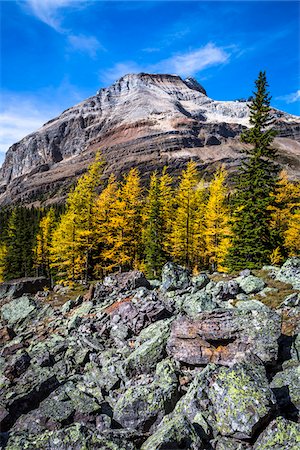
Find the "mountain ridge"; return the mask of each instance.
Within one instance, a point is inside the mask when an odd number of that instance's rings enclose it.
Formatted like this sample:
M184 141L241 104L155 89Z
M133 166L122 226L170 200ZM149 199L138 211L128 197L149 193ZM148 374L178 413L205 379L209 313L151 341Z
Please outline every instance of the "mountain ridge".
M239 101L216 101L207 96L205 89L193 78L183 79L177 75L140 73L125 75L107 88L100 89L95 95L64 111L57 117L50 120L37 130L10 147L0 172L0 205L21 201L25 203L31 203L41 198L49 202L62 200L73 180L84 171L93 158L94 153L100 148L107 163L107 174L114 171L118 176L133 165L137 166L145 177L153 170L160 169L167 164L172 172L180 170L189 158L195 159L204 172L212 170L215 164L222 162L232 171L239 163L241 156L237 154L242 148L239 138L241 131L249 125L248 103ZM275 127L279 133L275 143L279 150L282 165L287 168L291 178L300 178L300 118L274 109Z

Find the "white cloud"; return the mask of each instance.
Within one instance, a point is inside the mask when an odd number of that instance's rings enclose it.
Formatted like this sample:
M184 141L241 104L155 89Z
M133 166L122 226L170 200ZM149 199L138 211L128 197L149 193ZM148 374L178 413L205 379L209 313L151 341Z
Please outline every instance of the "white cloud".
M297 90L296 92L289 94L277 97L275 98L278 100L282 100L288 104L298 102L296 101L300 101L300 90Z
M62 32L61 23L62 18L59 12L64 8L76 5L76 3L83 3L79 1L77 2L73 0L27 0L26 5L34 16L35 16L40 20L56 30L57 31Z
M73 35L73 34L68 36L68 40L72 48L88 54L91 58L96 58L98 50L104 50L104 49L98 40L94 36L78 35Z
M106 71L102 71L100 74L100 79L105 82L110 82L114 81L126 73L138 72L161 73L166 73L177 74L183 76L188 76L193 75L211 66L225 63L229 60L230 54L222 48L212 43L209 43L204 46L196 50L178 54L166 59L159 61L155 64L143 65L139 65L133 62L118 63Z
M164 60L160 61L158 64L154 65L160 71L164 71L168 73L175 73L186 76L189 75L193 75L205 69L210 66L225 63L229 58L229 54L224 51L223 49L216 46L212 43L208 43L208 44L194 51L191 51L183 54L179 54Z

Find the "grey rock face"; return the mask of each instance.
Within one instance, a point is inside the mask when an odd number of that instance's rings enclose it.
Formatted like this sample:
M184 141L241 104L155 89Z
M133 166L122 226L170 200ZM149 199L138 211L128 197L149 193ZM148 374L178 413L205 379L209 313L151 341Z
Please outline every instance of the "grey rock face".
M2 319L6 321L9 325L13 325L20 320L27 318L37 307L35 302L31 297L23 296L12 301L2 306L1 311L1 315Z
M271 311L229 309L231 310L219 310L201 313L194 319L182 317L173 322L171 329L171 335L167 345L167 351L176 360L190 364L197 365L212 363L230 366L238 362L255 357L264 362L274 362L277 355L278 347L277 341L281 332L281 319L279 315Z
M294 289L299 289L300 291L300 258L296 257L292 257L294 258L289 258L283 265L278 273L277 272L276 279L278 280L292 285Z
M188 270L174 263L169 262L164 265L162 272L162 279L161 290L166 291L181 290L187 288L190 284L190 274Z
M26 278L18 279L3 283L0 283L0 298L16 298L20 297L25 294L35 294L39 291L42 291L44 288L49 287L49 280L44 277L39 277L35 278L34 277L30 278Z
M282 417L278 417L277 419L272 421L268 426L262 433L257 440L254 445L254 450L297 450L300 445L300 424L286 420Z
M182 80L179 76L140 73L126 75L109 87L69 109L8 149L5 161L0 171L0 205L21 200L30 202L42 194L49 195L56 188L67 189L75 178L82 173L93 159L95 150L100 148L108 163L108 172L114 172L119 175L131 167L133 160L144 175L167 164L176 174L192 156L200 164L212 165L221 160L233 168L240 157L238 150L242 147L238 139L244 127L249 125L249 110L246 102L224 101L215 101L207 96L204 89L193 79ZM292 174L299 173L299 145L294 140L300 137L299 118L276 110L275 120L279 135L276 146L282 149L283 156L289 158L288 169L293 166Z
M245 277L241 277L237 280L242 291L247 294L256 293L262 290L265 286L265 282L261 279L252 275L249 275Z

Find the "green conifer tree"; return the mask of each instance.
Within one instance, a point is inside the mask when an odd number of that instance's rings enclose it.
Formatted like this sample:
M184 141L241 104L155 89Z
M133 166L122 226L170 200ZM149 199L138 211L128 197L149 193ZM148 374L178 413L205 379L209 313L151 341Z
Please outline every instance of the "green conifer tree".
M252 127L246 130L241 137L242 142L250 144L245 150L246 158L243 162L237 178L236 191L233 200L234 208L232 228L233 232L232 246L229 251L228 264L233 271L243 268L253 268L258 267L269 261L273 246L271 235L271 212L269 208L273 200L271 194L274 190L278 175L278 168L274 161L277 151L271 146L276 133L272 128L272 120L270 116L270 96L267 89L268 85L265 72L260 72L255 84L256 88L250 107L250 123Z

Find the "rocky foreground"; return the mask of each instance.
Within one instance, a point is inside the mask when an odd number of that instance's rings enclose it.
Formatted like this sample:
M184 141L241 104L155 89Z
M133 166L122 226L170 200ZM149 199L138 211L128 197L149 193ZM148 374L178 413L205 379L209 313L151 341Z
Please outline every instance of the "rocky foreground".
M0 341L2 345L0 360L0 382L1 388L0 411L2 446L8 450L39 449L113 449L118 450L197 449L235 450L300 449L299 411L300 407L300 339L299 335L300 299L300 258L288 259L281 269L270 266L255 274L245 270L237 277L220 274L191 276L185 269L168 262L163 269L162 282L147 280L141 272L135 271L111 276L93 286L83 295L77 296L63 286L56 286L53 292L42 290L48 282L43 279L22 280L0 285L1 313Z

